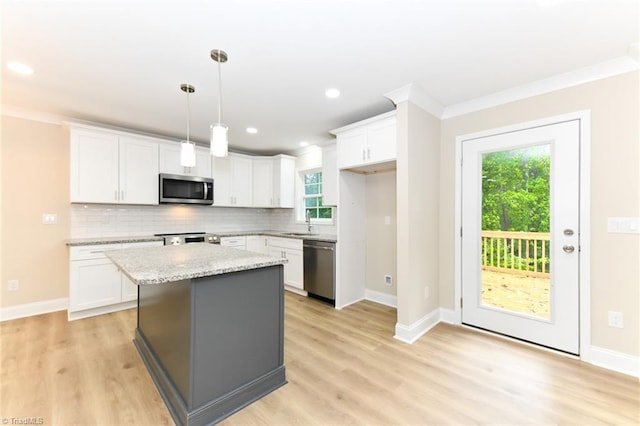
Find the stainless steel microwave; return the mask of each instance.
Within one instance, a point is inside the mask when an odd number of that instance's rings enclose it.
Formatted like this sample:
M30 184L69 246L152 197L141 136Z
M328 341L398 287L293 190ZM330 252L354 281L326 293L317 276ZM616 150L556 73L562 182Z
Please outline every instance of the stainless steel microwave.
M209 178L169 174L159 174L159 204L192 204L213 205L213 179Z

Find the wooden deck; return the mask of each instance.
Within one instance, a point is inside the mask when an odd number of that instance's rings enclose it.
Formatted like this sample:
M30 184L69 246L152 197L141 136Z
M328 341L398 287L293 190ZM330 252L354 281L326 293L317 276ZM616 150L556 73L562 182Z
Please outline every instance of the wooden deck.
M484 304L538 317L546 319L550 319L550 278L521 275L505 272L501 272L482 270L482 300Z

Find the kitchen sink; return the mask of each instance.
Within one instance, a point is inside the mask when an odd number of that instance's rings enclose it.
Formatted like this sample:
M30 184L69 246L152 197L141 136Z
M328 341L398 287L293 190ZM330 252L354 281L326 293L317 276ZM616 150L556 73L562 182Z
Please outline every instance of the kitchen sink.
M283 235L290 236L316 236L320 234L302 233L298 233L292 232L290 233L283 233Z

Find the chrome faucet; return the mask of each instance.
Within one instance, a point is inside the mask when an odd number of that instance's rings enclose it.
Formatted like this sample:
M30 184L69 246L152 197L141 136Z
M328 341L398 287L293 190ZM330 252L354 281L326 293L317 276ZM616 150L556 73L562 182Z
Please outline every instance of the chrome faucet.
M307 223L307 227L308 233L311 233L312 226L311 221L310 210L306 210L305 221Z

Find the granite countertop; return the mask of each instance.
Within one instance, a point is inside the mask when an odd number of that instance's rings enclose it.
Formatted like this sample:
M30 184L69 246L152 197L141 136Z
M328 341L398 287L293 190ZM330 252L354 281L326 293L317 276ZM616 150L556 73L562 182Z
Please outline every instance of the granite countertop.
M229 237L255 235L261 235L285 238L301 239L331 242L337 242L336 235L326 234L317 234L295 233L287 231L238 231L236 232L210 232L221 237ZM66 245L70 246L127 243L131 243L153 241L163 241L163 237L149 236L124 236L120 237L101 237L75 238L65 240Z
M328 234L319 234L285 231L272 231L247 231L227 232L215 233L221 237L230 237L241 236L260 235L287 238L307 240L312 240L332 242L337 242L337 238L336 235Z
M147 242L152 241L164 241L164 237L148 236L123 236L119 237L97 237L79 238L69 239L65 240L66 245L71 246L80 246L87 245L106 244L129 243Z
M125 249L104 252L110 258L116 266L137 285L149 285L222 274L271 266L287 263L287 259L275 257L213 244L186 244L182 245Z

